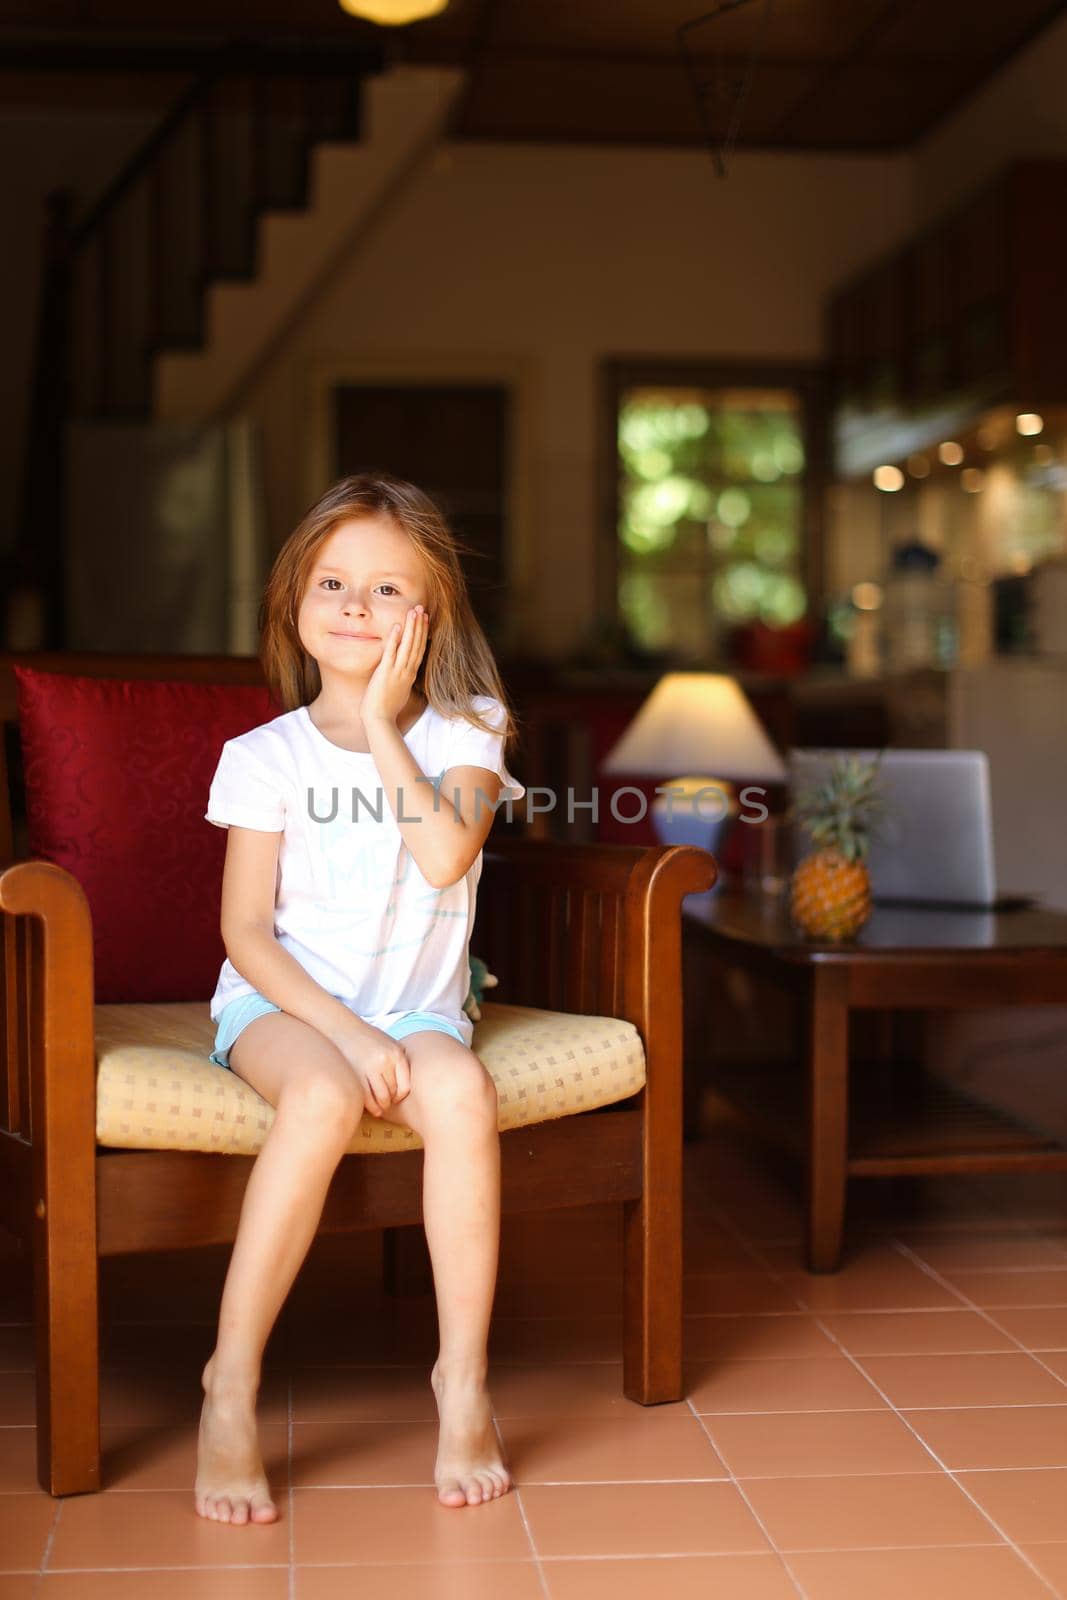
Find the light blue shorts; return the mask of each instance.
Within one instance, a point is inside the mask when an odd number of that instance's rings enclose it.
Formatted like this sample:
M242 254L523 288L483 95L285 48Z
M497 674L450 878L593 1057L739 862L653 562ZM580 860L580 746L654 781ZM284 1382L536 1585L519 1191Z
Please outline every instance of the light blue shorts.
M220 1067L229 1069L229 1052L239 1035L250 1022L261 1016L282 1009L255 992L234 999L225 1006L218 1020L214 1049L208 1058ZM412 1011L401 1016L385 1030L391 1037L398 1040L416 1031L437 1031L448 1034L462 1043L466 1042L455 1025L440 1017L426 1012Z

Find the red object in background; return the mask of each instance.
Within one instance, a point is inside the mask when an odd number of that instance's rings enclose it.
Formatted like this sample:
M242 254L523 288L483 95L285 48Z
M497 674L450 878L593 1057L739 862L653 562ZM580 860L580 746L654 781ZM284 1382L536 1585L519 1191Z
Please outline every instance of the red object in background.
M30 855L66 868L82 884L92 916L96 1002L209 1000L225 954L219 925L222 872L227 835L204 819L210 784L224 742L280 714L265 686L100 679L14 667L24 768Z
M652 823L651 808L659 780L615 774L602 774L599 780L600 814L597 836L599 842L633 845L655 845L661 842L657 837ZM611 811L611 800L616 791L638 791L645 799L648 805L642 820L616 820ZM628 792L618 796L617 809L622 819L640 818L642 807L638 793Z
M739 626L731 634L730 650L735 666L778 676L792 676L804 672L810 666L815 640L814 626L806 617L794 623L775 628L759 621Z

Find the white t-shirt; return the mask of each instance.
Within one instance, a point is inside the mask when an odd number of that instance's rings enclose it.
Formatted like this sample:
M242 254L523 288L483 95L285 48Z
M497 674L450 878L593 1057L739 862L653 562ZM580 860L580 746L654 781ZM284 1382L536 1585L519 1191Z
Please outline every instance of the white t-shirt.
M225 743L210 789L206 819L220 827L234 825L281 833L275 912L275 936L321 986L370 1024L382 1028L410 1010L424 1011L453 1023L469 1045L473 1029L462 1008L469 986L469 945L482 862L481 851L463 878L443 889L430 886L407 849L370 753L343 750L318 731L304 705ZM461 717L445 718L429 705L402 737L422 773L437 781L450 767L480 766L502 778L501 800L521 798L526 791L504 767L501 733L488 734ZM210 1006L215 1021L229 1002L255 989L226 959ZM492 697L479 697L474 704L496 728L503 725L503 707ZM426 783L418 784L414 804L421 807L431 791Z

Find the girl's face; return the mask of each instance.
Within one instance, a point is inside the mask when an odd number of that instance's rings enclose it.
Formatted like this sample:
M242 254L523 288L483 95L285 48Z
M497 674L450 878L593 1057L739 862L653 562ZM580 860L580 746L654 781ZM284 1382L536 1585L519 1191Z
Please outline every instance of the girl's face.
M313 561L297 617L297 629L302 646L321 669L368 678L381 659L385 639L394 623L403 624L409 609L419 603L428 608L429 588L426 571L412 541L388 515L375 514L341 523L320 547Z

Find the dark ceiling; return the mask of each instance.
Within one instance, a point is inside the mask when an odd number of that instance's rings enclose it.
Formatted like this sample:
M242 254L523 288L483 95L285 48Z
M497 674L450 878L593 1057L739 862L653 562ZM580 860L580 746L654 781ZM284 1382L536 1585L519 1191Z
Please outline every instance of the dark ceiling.
M119 72L107 54L116 44L212 42L227 34L262 39L386 44L395 60L462 65L470 77L457 111L453 136L468 139L698 145L704 140L696 93L679 49L678 29L712 10L716 0L452 0L444 15L406 28L380 30L345 16L335 0L16 0L14 0L0 0L0 90L9 103L146 104L162 88L162 74ZM684 30L704 106L716 134L723 138L735 118L738 146L769 149L900 150L921 137L1067 8L1067 0L728 0L721 14Z

